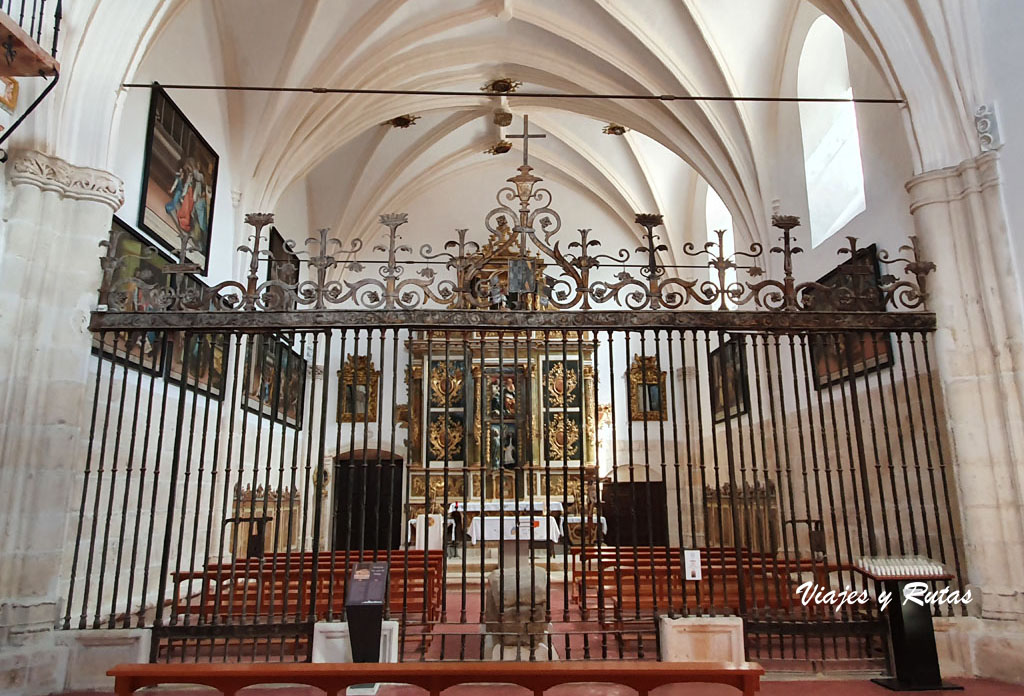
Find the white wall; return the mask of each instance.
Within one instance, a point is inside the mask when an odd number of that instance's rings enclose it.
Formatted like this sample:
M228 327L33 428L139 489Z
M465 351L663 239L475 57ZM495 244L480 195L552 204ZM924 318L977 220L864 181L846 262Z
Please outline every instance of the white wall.
M986 89L982 98L987 102L994 102L1002 144L1000 151L1000 166L1005 194L1004 201L1008 222L1008 231L1013 245L1019 285L1024 275L1024 197L1017 195L1024 187L1024 94L1020 87L1020 66L1024 64L1024 45L1020 42L1024 28L1024 13L1019 2L1015 0L988 0L977 5L981 18L982 39L981 44L986 80Z

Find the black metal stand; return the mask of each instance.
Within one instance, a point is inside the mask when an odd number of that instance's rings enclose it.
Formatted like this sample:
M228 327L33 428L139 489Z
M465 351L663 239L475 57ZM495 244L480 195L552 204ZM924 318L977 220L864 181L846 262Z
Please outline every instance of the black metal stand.
M941 681L930 605L911 602L903 602L904 588L910 580L886 580L881 583L887 592L891 593L892 600L887 609L895 668L896 678L871 679L874 683L894 691L962 690L963 687Z
M348 582L345 605L352 659L356 663L377 663L380 659L380 646L384 608L387 596L388 582L388 564L380 562L361 562L355 564ZM375 688L374 684L361 684L354 687Z

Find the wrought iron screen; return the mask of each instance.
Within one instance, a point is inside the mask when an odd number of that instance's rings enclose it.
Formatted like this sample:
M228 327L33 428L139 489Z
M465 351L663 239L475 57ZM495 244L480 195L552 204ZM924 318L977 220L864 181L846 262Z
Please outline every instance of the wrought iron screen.
M344 620L345 585L354 561L383 560L391 568L387 616L398 623L400 659L579 659L657 658L659 616L738 615L744 618L747 654L771 667L814 664L884 668L888 651L882 619L873 605L839 610L801 603L795 590L803 584L870 589L852 566L862 556L921 554L944 564L964 584L955 495L931 339L936 319L923 309L928 264L913 239L900 259L849 243L837 273L818 281L798 281L793 269L796 218L776 216L780 281L763 277L769 262L759 245L729 257L718 242L672 254L658 239L659 215L639 215L641 247L605 254L587 229L565 247L557 237L561 222L525 160L486 220L489 239L477 244L463 230L439 252L424 244L417 257L399 233L405 215L382 215L386 236L367 255L361 242L332 239L325 230L289 251L302 267L298 283L261 279L260 264L270 262L263 233L273 216L250 214L249 277L208 287L189 277L197 269L145 248L126 254L116 231L107 247L99 310L93 314L95 365L93 405L67 589L66 628L153 627L153 660L309 659L314 622ZM684 549L700 551L699 569L685 564ZM186 259L191 239L183 233L176 259Z

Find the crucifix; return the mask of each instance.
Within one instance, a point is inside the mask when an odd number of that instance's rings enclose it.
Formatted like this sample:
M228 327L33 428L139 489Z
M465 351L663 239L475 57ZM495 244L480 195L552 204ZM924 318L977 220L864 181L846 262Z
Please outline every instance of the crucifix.
M530 134L528 128L528 115L524 115L523 120L524 126L523 133L519 134L509 134L505 137L516 139L524 139L523 154L523 165L528 167L528 147L529 139L542 138L547 136L543 134Z

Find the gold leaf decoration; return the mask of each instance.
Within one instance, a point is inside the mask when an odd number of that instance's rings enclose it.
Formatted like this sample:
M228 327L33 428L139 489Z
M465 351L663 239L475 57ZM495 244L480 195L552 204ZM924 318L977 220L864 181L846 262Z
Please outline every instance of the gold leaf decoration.
M551 364L548 374L547 384L550 406L559 407L575 404L575 393L578 383L578 375L575 369L566 370L562 362Z
M446 369L446 363L439 363L431 370L429 382L431 395L430 400L433 406L441 407L454 405L464 385L464 376L462 368Z
M428 441L431 454L434 460L451 460L456 458L460 451L464 435L463 423L451 417L446 418L439 418L431 422L428 435Z
M548 428L548 445L551 459L573 459L579 455L579 427L576 421L572 419L566 419L562 413L556 413L551 416Z

